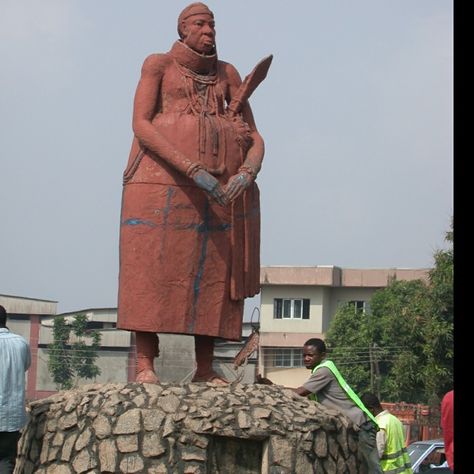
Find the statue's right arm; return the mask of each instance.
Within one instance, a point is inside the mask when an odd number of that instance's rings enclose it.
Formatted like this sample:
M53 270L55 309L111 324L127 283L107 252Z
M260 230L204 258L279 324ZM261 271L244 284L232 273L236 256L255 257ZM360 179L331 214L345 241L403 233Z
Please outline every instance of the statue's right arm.
M133 120L132 124L134 133L142 147L146 148L164 160L174 168L184 174L190 175L196 165L182 153L177 150L159 131L152 123L153 118L156 113L156 107L163 77L166 69L170 63L170 59L165 54L152 54L146 58L142 67L140 80L137 87L134 102Z
M166 68L170 65L171 59L163 54L151 54L145 61L142 67L141 76L135 95L133 118L133 132L142 146L157 155L178 171L193 179L196 184L221 205L227 205L227 198L220 184L215 177L210 174L198 163L194 162L178 150L162 135L152 123L156 110L156 106Z

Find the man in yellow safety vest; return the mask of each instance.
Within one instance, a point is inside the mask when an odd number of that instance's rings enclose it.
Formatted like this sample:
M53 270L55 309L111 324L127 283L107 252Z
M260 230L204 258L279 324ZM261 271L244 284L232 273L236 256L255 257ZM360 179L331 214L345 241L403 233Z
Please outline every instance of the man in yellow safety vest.
M377 396L370 392L362 395L361 400L374 416L380 429L377 433L376 439L377 443L377 449L379 454L381 467L384 473L389 474L412 474L410 459L405 444L405 437L401 421L395 416L388 411L383 409Z

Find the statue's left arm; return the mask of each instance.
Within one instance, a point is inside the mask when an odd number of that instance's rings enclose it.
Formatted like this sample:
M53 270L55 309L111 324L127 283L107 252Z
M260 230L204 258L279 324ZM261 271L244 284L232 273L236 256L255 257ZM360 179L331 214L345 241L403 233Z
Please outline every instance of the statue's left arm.
M264 155L264 141L257 129L251 108L247 100L242 105L241 112L243 120L248 125L251 144L247 151L245 159L237 174L231 177L225 187L225 192L229 201L232 201L242 194L245 189L255 180L257 175L260 170ZM226 75L229 82L229 87L227 100L230 101L238 89L241 83L241 79L236 69L231 64L226 64Z

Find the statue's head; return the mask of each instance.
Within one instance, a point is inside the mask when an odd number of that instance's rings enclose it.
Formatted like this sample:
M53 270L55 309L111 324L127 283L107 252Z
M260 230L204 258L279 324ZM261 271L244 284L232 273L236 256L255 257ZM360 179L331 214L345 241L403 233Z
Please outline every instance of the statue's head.
M178 18L178 23L177 27L180 38L188 47L200 53L209 54L215 52L215 25L213 12L203 3L197 2L189 5L181 12Z

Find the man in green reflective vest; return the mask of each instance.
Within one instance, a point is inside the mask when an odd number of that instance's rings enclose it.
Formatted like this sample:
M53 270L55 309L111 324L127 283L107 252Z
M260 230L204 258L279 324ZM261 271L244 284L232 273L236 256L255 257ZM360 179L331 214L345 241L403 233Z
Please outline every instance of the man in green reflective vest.
M348 417L358 429L358 450L363 472L370 474L382 474L376 444L377 425L373 416L345 381L333 362L326 359L326 348L324 340L317 338L307 340L303 348L303 361L306 368L311 370L312 374L302 386L292 390L302 396L307 396L328 408L338 410ZM256 383L273 384L269 379L258 377Z
M362 401L375 417L380 429L377 433L376 442L377 440L377 448L380 458L381 467L384 473L389 474L412 474L410 459L405 444L405 437L402 423L399 419L388 411L383 409L377 396L372 393L365 393L361 398Z

